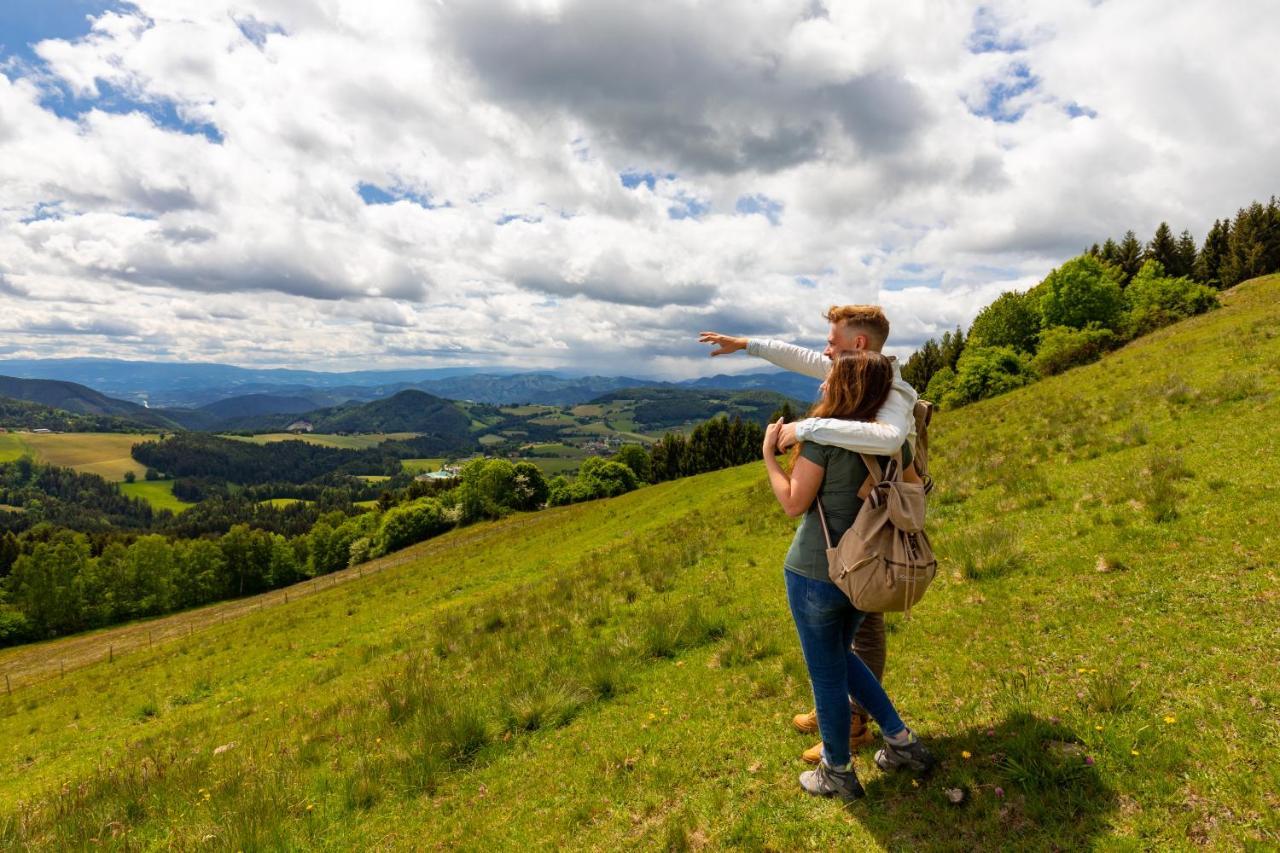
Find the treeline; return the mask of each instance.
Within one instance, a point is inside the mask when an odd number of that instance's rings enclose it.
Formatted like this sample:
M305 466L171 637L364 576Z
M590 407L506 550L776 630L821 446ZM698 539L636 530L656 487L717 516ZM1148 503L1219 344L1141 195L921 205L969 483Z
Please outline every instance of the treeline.
M1217 290L1247 279L1280 271L1280 208L1274 196L1266 206L1257 202L1239 211L1234 219L1216 221L1199 250L1188 230L1175 237L1167 223L1161 223L1149 243L1141 244L1131 230L1119 242L1110 239L1055 269L1040 284L1024 293L1006 292L980 312L966 334L961 328L925 343L905 364L902 376L931 400L950 408L992 396L1100 358L1106 352L1158 328L1218 306Z
M28 457L22 457L12 462L0 463L0 504L20 508L22 512L0 511L0 530L18 532L41 522L88 532L118 530L146 530L155 522L156 515L148 502L123 496L117 487L98 476L37 463Z
M697 426L688 437L670 432L650 448L651 480L656 483L744 464L759 458L763 441L763 428L756 422L739 419L716 418Z
M246 485L270 482L301 484L335 473L381 475L393 475L401 469L399 455L384 446L362 450L327 447L299 440L273 442L263 445L201 433L187 432L173 435L163 441L148 441L135 445L132 450L133 458L145 465L172 477L202 478Z

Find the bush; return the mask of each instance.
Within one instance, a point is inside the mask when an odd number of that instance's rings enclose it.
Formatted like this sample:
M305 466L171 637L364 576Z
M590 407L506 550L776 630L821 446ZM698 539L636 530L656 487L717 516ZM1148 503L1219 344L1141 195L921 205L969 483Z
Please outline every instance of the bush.
M144 475L146 481L156 481L162 478L157 468L147 467Z
M958 362L954 380L940 401L946 406L957 406L998 395L1030 383L1035 378L1025 356L1008 347L967 347Z
M1221 304L1214 290L1184 277L1176 278L1166 276L1160 262L1148 259L1124 292L1130 308L1125 322L1126 330L1133 336L1145 334L1189 316L1202 313Z
M1006 292L985 308L978 314L969 330L968 345L976 347L1008 346L1025 353L1034 353L1041 324L1040 312L1036 297L1024 293Z
M1117 337L1110 329L1094 328L1074 329L1063 326L1053 326L1042 331L1039 350L1031 362L1031 366L1042 376L1054 375L1073 367L1093 362L1116 345Z
M30 627L24 614L20 611L7 605L0 604L0 647L20 643L30 638Z
M127 471L124 475L124 482L129 483L134 483L136 480L136 476L135 472L131 471Z
M1069 261L1052 272L1039 287L1041 320L1043 327L1064 326L1077 329L1093 325L1111 329L1118 328L1125 310L1124 296L1118 272L1115 268L1090 255L1086 254Z
M623 464L598 457L589 457L582 465L573 487L575 501L617 496L638 488L640 482L632 469Z
M933 374L923 395L926 399L940 403L946 398L954 386L956 378L956 372L951 367L943 367Z
M652 474L652 467L650 455L642 446L634 444L629 444L621 447L615 457L615 461L630 468L639 480L643 482L649 482ZM784 404L784 408L789 410L789 404Z
M433 498L421 498L407 504L390 509L383 516L376 540L378 553L388 553L435 536L449 528L440 501Z

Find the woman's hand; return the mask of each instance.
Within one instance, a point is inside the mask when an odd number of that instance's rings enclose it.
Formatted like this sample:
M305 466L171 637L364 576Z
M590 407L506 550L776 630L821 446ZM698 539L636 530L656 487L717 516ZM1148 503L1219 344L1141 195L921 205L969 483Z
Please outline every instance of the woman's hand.
M775 422L770 424L766 427L764 437L762 448L762 453L765 460L775 459L778 453L778 443L780 431L784 422L781 417Z

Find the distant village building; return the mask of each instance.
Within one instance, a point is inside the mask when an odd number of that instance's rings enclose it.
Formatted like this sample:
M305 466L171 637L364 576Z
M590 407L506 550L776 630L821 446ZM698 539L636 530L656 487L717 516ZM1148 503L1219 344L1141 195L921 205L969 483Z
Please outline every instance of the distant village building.
M460 467L452 465L446 465L438 471L425 472L417 475L414 480L421 481L444 480L457 478L460 474Z
M51 430L47 428L37 428L32 430L33 433L40 434L46 434L51 433Z
M306 420L299 419L286 427L286 431L296 434L305 433L311 433L314 428L312 423Z

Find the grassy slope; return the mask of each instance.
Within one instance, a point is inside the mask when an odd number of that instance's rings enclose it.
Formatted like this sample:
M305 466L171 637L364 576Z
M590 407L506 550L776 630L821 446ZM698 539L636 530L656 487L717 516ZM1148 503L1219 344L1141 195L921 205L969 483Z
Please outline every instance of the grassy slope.
M179 514L195 504L175 497L173 493L174 480L151 481L139 480L132 483L121 483L120 488L121 492L129 497L140 498L148 501L154 509L159 510L167 509Z
M266 444L279 441L299 440L312 444L343 449L353 449L358 450L373 447L387 440L397 440L411 438L417 435L416 433L375 433L352 435L346 435L311 433L265 433L250 436L226 435L222 437L258 444Z
M22 433L21 439L33 452L38 461L57 466L69 467L81 472L99 475L110 481L121 481L127 471L132 471L141 479L146 468L131 458L131 448L136 443L155 439L155 435L106 433L50 433L46 434Z
M27 453L29 449L18 434L6 432L0 434L0 462L15 461Z
M134 846L291 846L415 848L438 843L479 847L674 846L971 848L977 846L1147 848L1280 844L1280 696L1272 665L1280 658L1277 517L1280 461L1259 449L1280 445L1276 400L1280 387L1280 277L1239 286L1224 309L1153 335L1097 364L937 419L933 435L936 494L931 528L946 571L909 624L892 618L887 687L908 720L933 741L947 764L919 787L858 762L870 796L848 812L796 792L797 753L809 743L788 731L788 715L807 706L807 686L781 592L780 564L792 527L768 497L757 465L661 485L618 499L505 520L421 545L422 559L258 615L0 698L0 843L78 844L125 830ZM944 804L943 787L966 787L970 799L960 810Z

